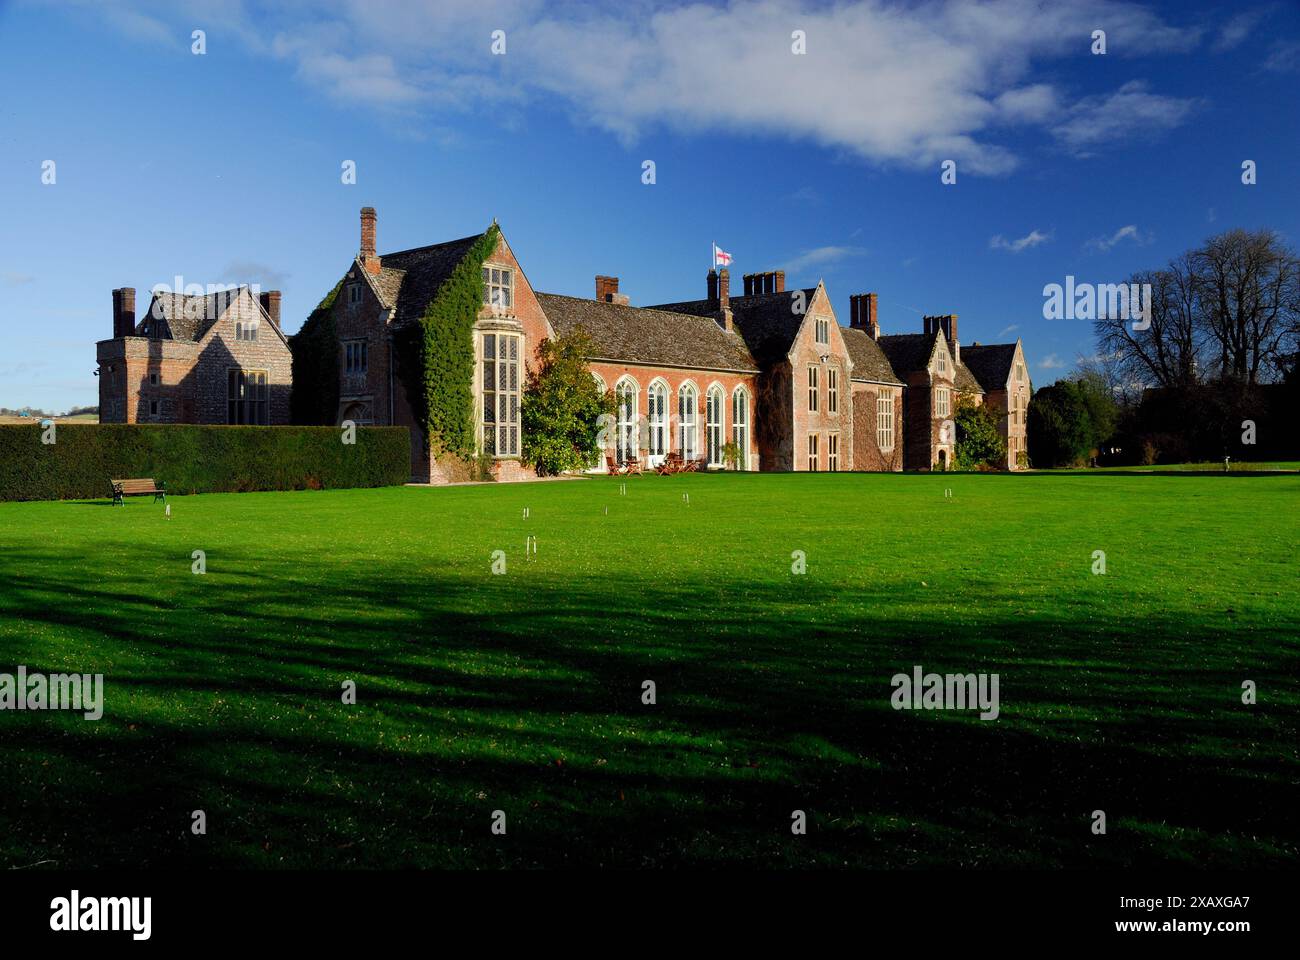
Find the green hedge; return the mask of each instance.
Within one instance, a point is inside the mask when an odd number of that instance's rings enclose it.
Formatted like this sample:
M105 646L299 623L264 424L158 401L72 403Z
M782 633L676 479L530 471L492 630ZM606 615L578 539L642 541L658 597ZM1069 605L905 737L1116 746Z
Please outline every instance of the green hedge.
M42 444L42 427L34 425L0 425L0 500L98 499L111 497L108 478L151 478L165 483L170 494L368 487L403 484L410 476L409 430L402 427L357 427L355 445L342 444L340 427L278 427L189 425L57 424L55 444Z

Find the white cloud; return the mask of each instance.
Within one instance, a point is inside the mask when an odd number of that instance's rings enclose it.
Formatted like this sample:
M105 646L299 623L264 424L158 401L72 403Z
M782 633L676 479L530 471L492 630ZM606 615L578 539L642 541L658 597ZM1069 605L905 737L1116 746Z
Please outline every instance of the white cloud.
M1150 242L1150 237L1143 234L1136 225L1130 224L1121 227L1109 236L1098 237L1090 239L1084 246L1103 252L1107 252L1123 241L1130 240L1139 245L1143 245Z
M1267 11L1261 8L1241 12L1230 19L1221 27L1212 45L1212 49L1217 52L1223 52L1236 48L1251 34L1264 17Z
M1026 249L1030 249L1050 240L1051 232L1045 233L1034 228L1028 235L1008 242L1002 235L996 235L990 238L989 248L1005 250L1015 253L1019 253Z
M1012 324L1003 328L998 335L1000 337L1004 337L1018 330L1019 326L1016 324Z
M239 260L229 263L223 274L228 278L227 282L257 284L262 291L282 289L290 274L275 269L265 264L254 261Z
M338 102L435 122L439 112L484 112L487 121L508 128L510 114L539 98L557 98L576 123L605 130L628 144L656 130L741 133L810 142L875 163L927 168L953 158L963 174L1003 174L1015 168L1019 158L997 138L1000 125L1051 126L1076 111L1054 134L1074 148L1119 134L1121 124L1100 122L1096 106L1070 105L1060 90L1034 77L1040 66L1075 56L1102 22L1116 57L1185 52L1201 42L1201 29L1172 25L1141 4L1119 0L987 0L931 0L908 6L882 0L827 5L816 0L756 0L716 6L624 4L602 9L532 0L482 0L474 4L307 0L251 12L237 0L136 0L100 14L126 32L175 42L197 24L209 30L209 49L220 36L234 37L254 54L286 61L298 79ZM1166 118L1177 101L1144 92L1119 106L1149 105L1126 134L1152 126L1152 104L1164 105ZM807 55L790 52L794 28L807 34ZM491 55L491 33L506 31L506 55ZM83 14L98 7L77 4Z
M1056 353L1051 353L1045 357L1039 362L1038 367L1045 370L1060 369L1065 367L1065 363L1060 359Z
M840 261L847 258L866 255L868 251L864 247L828 245L811 249L804 252L787 262L786 267L787 272L794 273L812 267L819 267Z
M1073 105L1067 112L1067 118L1053 127L1052 132L1067 149L1086 156L1096 148L1112 145L1137 135L1150 136L1177 126L1187 119L1198 105L1197 99L1172 97L1151 93L1146 82L1135 80L1125 84L1112 94L1086 98Z

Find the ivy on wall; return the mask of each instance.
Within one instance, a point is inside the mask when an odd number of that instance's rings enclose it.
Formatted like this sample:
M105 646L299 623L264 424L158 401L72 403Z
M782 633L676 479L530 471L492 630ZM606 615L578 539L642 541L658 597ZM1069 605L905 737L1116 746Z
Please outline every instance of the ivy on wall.
M341 349L333 317L333 307L342 286L341 279L312 313L299 331L289 338L292 361L292 387L290 401L291 423L305 425L334 425L338 410L339 394L339 356Z
M477 240L438 291L419 321L403 330L396 339L399 374L402 379L417 423L423 423L431 452L436 456L447 453L463 457L473 457L477 441L473 417L475 360L474 326L483 304L482 265L496 249L500 229L494 224Z

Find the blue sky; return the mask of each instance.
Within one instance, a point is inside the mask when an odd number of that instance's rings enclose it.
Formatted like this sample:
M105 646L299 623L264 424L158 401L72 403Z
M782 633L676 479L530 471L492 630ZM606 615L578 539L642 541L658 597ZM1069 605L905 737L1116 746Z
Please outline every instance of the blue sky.
M97 402L94 342L111 334L110 289L136 286L142 311L154 283L252 283L283 289L284 328L292 333L357 252L359 207L376 206L381 253L468 235L498 219L536 289L591 297L595 273L617 274L634 304L702 297L712 241L734 254L734 275L784 268L790 285L826 281L842 323L851 293L878 291L884 332L919 332L922 313L957 312L962 343L1023 338L1037 385L1053 381L1094 350L1087 322L1042 319L1043 285L1065 281L1118 282L1231 227L1273 227L1294 243L1300 231L1295 91L1300 79L1300 9L1294 3L958 2L830 4L783 0L752 3L579 5L503 0L467 4L176 2L114 4L0 2L0 194L6 222L0 237L0 405L61 409ZM1242 160L1257 162L1258 184L1241 184ZM943 160L957 161L957 184L940 183ZM1091 54L1093 29L1106 30L1107 54ZM357 162L357 184L341 183L343 161ZM206 31L206 54L191 53L193 29ZM55 160L57 183L41 184L43 161ZM506 54L492 54L492 31L505 30ZM656 184L641 183L645 159L656 162ZM806 54L792 53L793 31L804 33Z

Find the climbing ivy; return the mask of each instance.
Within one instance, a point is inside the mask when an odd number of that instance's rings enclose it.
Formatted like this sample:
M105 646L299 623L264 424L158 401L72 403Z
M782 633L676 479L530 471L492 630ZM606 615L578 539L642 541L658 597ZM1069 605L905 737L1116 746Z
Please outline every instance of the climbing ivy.
M291 420L294 424L315 425L334 425L339 401L339 363L340 345L333 317L333 306L342 286L342 279L314 310L298 332L289 338L292 361L292 385L290 399Z
M496 249L500 229L494 224L476 241L439 290L418 322L404 329L397 338L398 366L416 421L424 425L430 448L435 456L446 452L468 458L475 453L476 437L473 419L473 386L475 355L473 328L483 304L482 265Z

